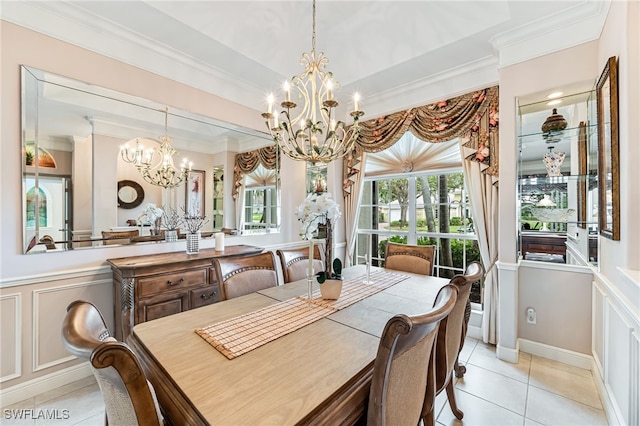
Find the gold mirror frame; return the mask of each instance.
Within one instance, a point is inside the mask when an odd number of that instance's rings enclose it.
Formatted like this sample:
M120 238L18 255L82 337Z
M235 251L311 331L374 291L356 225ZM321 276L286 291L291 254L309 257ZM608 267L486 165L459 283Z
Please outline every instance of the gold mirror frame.
M578 209L577 214L578 226L583 229L587 229L587 196L588 178L587 180L588 170L587 163L588 149L587 144L588 144L586 123L583 120L579 125L578 150L578 171L579 177L577 183L577 205Z
M619 179L619 140L618 117L618 82L617 57L610 57L597 83L597 112L598 134L598 219L600 235L613 240L620 240L620 202Z

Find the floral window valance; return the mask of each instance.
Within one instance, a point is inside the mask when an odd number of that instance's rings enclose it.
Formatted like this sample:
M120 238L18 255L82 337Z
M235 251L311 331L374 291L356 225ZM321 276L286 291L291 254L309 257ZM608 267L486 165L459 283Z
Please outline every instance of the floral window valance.
M476 161L482 164L484 173L494 176L497 183L498 171L498 155L499 149L498 130L499 114L498 97L499 93L498 85L449 99L399 112L362 122L360 133L352 152L345 156L343 189L345 197L349 195L357 174L361 172L361 152L379 152L392 146L408 131L424 141L435 143L444 142L456 138L463 138L463 157L469 161Z
M234 174L234 187L232 193L234 201L238 197L244 176L256 170L260 165L269 170L276 169L278 162L278 152L275 146L270 146L235 155Z

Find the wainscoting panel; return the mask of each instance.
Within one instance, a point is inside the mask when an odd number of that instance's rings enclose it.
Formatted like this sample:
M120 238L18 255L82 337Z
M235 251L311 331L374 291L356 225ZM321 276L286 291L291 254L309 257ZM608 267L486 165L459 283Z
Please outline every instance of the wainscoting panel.
M605 386L607 386L612 394L618 406L620 413L628 424L629 419L628 415L630 407L630 361L632 328L625 320L618 309L611 303L611 299L607 298L605 318L607 342L607 352L605 364Z
M61 327L66 311L66 307L74 300L85 300L95 304L102 313L109 328L113 331L113 293L112 280L104 279L95 281L39 289L33 291L33 368L34 372L76 359L65 350L61 340Z
M16 378L21 376L21 338L22 334L21 307L22 302L20 293L1 295L0 298L0 383Z
M604 329L604 313L606 296L602 288L594 282L592 292L592 350L594 359L598 368L597 374L599 374L601 378L604 376L605 348Z
M593 337L592 341L593 371L610 425L640 425L640 345L639 341L640 329L640 318L637 307L627 296L624 290L630 287L623 279L614 283L599 273L594 273L592 296ZM631 280L631 286L639 285Z
M629 425L640 425L640 346L640 333L632 332L631 349L631 367L630 376L631 380L630 403L631 411Z

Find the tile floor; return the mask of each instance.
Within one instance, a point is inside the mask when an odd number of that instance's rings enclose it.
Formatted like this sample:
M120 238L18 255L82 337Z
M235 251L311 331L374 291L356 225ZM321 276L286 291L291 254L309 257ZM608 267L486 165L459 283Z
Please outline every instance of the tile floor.
M498 360L495 355L495 348L470 338L465 343L460 360L468 366L464 379L458 379L455 386L458 405L465 413L463 421L458 421L451 412L444 392L436 399L437 425L484 425L497 426L505 425L534 426L538 425L579 426L607 425L607 421L590 371L520 352L519 364L512 364ZM1 425L104 425L104 405L97 385L93 377L89 377L7 407L2 407ZM57 409L69 409L67 419L49 420L20 420L7 417L7 411L20 409L44 410L50 413Z

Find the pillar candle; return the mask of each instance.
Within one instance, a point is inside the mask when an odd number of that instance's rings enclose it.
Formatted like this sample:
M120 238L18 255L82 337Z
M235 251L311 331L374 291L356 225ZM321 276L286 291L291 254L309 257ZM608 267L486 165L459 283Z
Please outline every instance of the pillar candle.
M224 234L223 232L219 232L215 234L215 250L218 251L224 251Z

